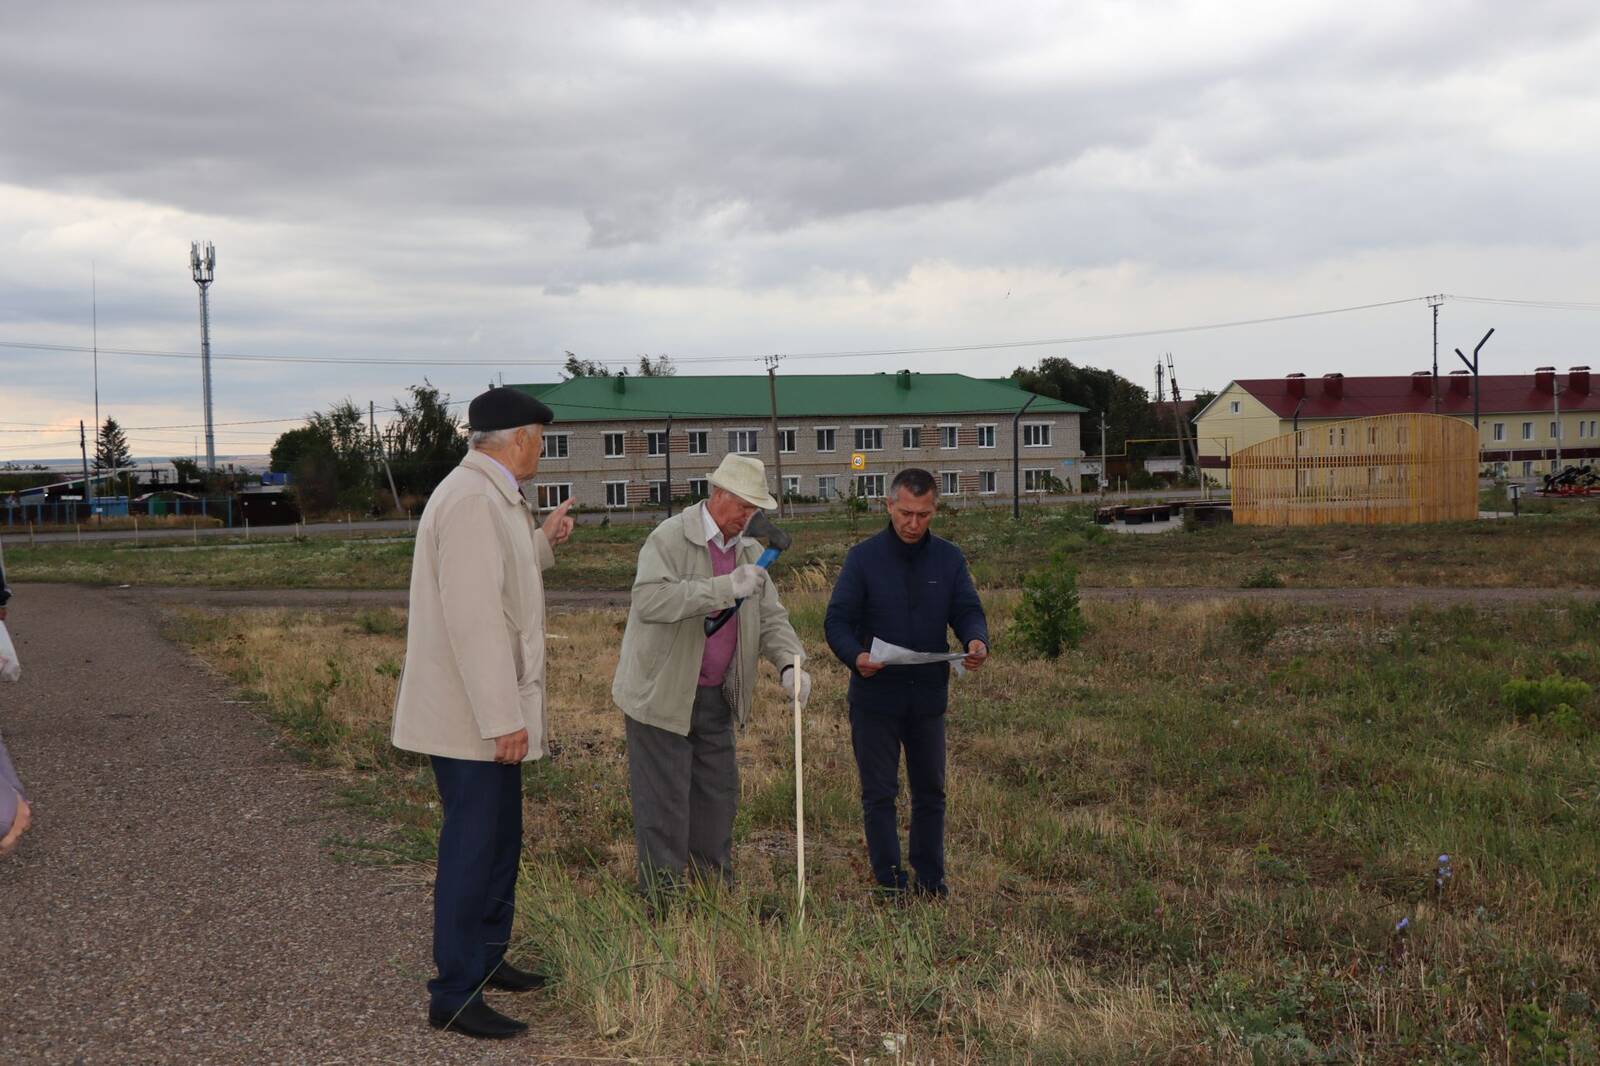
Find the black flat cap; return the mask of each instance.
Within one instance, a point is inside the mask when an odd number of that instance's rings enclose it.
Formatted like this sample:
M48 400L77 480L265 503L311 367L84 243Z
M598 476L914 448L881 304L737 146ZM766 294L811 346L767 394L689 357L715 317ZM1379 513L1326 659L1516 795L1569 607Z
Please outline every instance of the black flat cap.
M481 432L515 428L537 423L547 425L554 421L553 412L546 404L515 387L498 387L482 393L469 403L468 422L470 431Z

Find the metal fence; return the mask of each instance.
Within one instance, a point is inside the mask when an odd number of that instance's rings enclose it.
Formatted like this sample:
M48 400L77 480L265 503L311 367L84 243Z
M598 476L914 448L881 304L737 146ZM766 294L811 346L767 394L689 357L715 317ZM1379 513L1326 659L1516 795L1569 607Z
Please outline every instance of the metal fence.
M96 497L92 501L33 499L22 497L15 502L0 501L0 526L10 529L36 527L90 525L96 520L147 516L156 518L192 516L220 518L225 526L233 527L236 510L232 497L187 499L183 498L137 500L129 501L127 497Z

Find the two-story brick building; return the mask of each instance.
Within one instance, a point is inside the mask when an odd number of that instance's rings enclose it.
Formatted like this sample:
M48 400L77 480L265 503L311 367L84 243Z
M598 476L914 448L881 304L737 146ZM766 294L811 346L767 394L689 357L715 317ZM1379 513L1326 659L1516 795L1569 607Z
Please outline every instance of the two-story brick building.
M670 458L672 497L706 496L709 475L728 452L752 455L764 461L775 494L780 463L786 497L835 501L854 492L868 498L883 497L895 472L910 465L926 468L939 478L943 495L956 501L1011 495L1013 482L1013 422L1020 438L1016 447L1024 493L1076 489L1082 407L1029 393L1004 380L903 371L895 374L827 375L732 376L582 377L557 384L518 385L552 407L558 421L548 429L534 498L544 508L571 497L580 506L619 509L665 501ZM776 384L777 440L774 448L772 386ZM865 469L851 469L853 453L865 456Z

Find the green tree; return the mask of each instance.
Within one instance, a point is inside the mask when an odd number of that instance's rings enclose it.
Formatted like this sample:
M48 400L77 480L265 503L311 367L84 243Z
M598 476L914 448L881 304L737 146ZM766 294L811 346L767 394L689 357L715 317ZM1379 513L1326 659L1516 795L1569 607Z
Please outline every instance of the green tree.
M188 457L173 457L169 461L174 468L178 483L194 483L202 481L202 471L197 461Z
M108 416L100 430L95 450L95 463L100 470L117 470L132 466L133 462L130 450L123 430L113 417Z
M324 412L314 412L307 417L305 426L281 434L271 449L271 470L289 473L302 510L308 514L325 513L339 508L363 512L370 508L374 498L371 445L365 414L347 398Z
M565 351L566 360L562 370L567 379L582 377L606 377L611 376L608 368L602 363L592 360L582 359L570 351Z
M646 354L639 357L638 374L643 377L663 377L674 376L678 372L669 355L659 355L654 361Z
M442 394L425 379L423 384L408 387L410 398L395 400L395 417L386 430L385 435L389 461L397 485L403 493L429 494L460 461L466 453L468 445L459 421L450 411L448 395Z
M1082 446L1088 454L1099 451L1102 420L1105 426L1107 452L1113 455L1129 450L1132 455L1163 454L1172 451L1173 445L1143 445L1127 449L1128 439L1172 437L1175 430L1169 425L1163 429L1148 392L1112 371L1076 365L1063 357L1044 358L1037 368L1017 368L1010 377L1017 385L1032 392L1084 406L1088 409L1082 424Z

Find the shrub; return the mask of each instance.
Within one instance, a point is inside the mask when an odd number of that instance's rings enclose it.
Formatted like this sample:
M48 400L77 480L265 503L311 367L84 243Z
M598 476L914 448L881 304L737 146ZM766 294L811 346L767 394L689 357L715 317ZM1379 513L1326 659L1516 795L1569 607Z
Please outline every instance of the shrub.
M1548 718L1563 723L1575 723L1578 719L1577 705L1590 695L1592 689L1586 682L1557 673L1542 679L1514 679L1505 683L1501 691L1502 702L1519 718Z
M1076 647L1087 629L1082 616L1076 586L1076 573L1062 552L1057 552L1049 566L1035 571L1024 579L1022 596L1014 614L1012 629L1022 646L1031 654L1046 658L1057 658L1065 648Z
M1246 577L1240 587L1250 589L1274 589L1284 587L1284 583L1277 573L1266 567L1262 567Z

